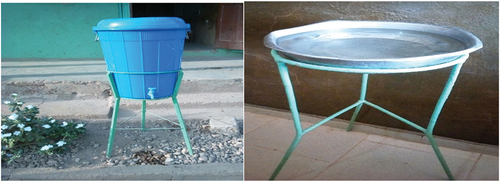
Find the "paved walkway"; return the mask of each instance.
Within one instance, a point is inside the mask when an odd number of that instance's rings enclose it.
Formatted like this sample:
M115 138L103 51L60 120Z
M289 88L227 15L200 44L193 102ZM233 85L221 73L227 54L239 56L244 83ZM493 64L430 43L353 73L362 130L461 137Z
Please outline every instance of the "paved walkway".
M1 71L2 71L1 81L32 81L36 80L57 81L108 81L106 75L106 65L104 59L73 59L69 60L61 59L2 59ZM182 66L184 73L183 80L210 80L233 79L239 79L243 78L243 60L242 56L237 57L233 56L216 57L210 56L193 56L183 58Z
M276 180L446 180L447 177L431 147L426 141L427 139L420 134L404 131L372 126L357 122L351 132L346 132L348 121L334 120L306 134L277 177ZM245 180L268 180L295 136L295 130L291 117L291 113L245 104ZM499 180L499 166L498 147L462 141L439 137L435 137L455 179L460 180ZM316 116L301 115L303 129L322 119Z

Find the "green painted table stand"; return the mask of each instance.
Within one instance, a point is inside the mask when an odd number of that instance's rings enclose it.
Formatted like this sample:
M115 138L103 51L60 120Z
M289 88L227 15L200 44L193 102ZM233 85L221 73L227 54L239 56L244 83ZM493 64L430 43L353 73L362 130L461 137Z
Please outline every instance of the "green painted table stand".
M454 179L444 158L440 151L432 134L435 125L439 115L447 99L458 76L463 63L465 62L469 55L468 54L457 57L455 60L441 64L414 68L392 69L362 69L343 67L337 67L324 65L310 64L303 62L299 62L284 58L278 54L276 50L272 50L271 54L277 63L280 75L284 85L290 108L294 122L296 133L295 138L270 178L271 180L275 179L299 143L303 135L351 109L355 109L346 131L351 131L357 116L363 105L370 106L399 120L423 132L427 137L435 153L445 172L450 180ZM384 74L401 73L416 72L432 70L453 66L448 80L431 116L428 126L425 128L418 125L366 100L366 96L368 79L369 74ZM321 121L303 130L300 121L299 113L287 65L291 65L311 69L349 73L357 73L362 74L362 80L360 97L357 102L343 109Z
M163 98L164 99L171 98L174 106L177 117L179 123L174 123L167 119L157 115L153 113L149 113L179 126L179 128L145 128L146 106L146 100L161 100L159 99L143 99L145 100L137 99L133 100L142 100L142 110L137 113L133 116L123 122L127 121L131 119L140 113L142 114L141 123L141 128L116 128L118 116L119 107L121 98L118 92L115 81L113 76L113 72L109 71L107 75L108 77L115 100L112 117L109 138L107 149L107 157L111 157L112 153L115 130L153 130L158 129L162 130L179 129L181 130L185 141L185 143L190 155L193 155L191 144L187 132L179 106L177 100L177 94L182 80L183 74L182 70L178 70L178 76L175 84L174 91L171 97ZM139 73L140 74L149 74L144 72ZM159 74L155 72L150 74ZM132 72L127 74L133 74Z

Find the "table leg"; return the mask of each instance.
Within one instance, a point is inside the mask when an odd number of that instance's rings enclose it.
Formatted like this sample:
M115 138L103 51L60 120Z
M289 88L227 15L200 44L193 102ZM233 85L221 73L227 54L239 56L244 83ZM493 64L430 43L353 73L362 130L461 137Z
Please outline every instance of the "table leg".
M360 94L360 98L359 100L361 103L356 108L351 118L350 122L348 126L347 131L351 131L358 114L362 106L364 101L365 101L367 88L368 78L368 74L363 74L362 78L362 82Z
M435 125L439 115L446 101L450 94L456 80L458 76L463 63L461 63L454 66L451 72L448 80L438 101L436 105L425 133L441 164L449 179L452 180L454 179L453 176L450 171L447 164L440 151L440 150L437 145L432 134Z
M290 109L293 117L294 123L296 130L296 135L293 142L287 150L284 156L270 178L270 180L274 180L297 146L301 139L304 133L302 129L302 127L300 123L300 119L298 110L294 93L292 84L290 79L289 74L288 68L286 64L281 62L277 62L279 70L280 75L284 85L285 90L288 100Z
M409 121L365 100L366 96L368 78L368 74L363 74L360 98L357 103L345 109L356 107L356 109L351 119L347 129L349 132L352 128L355 120L361 108L364 103L377 109L416 128L425 133L433 149L445 172L450 180L454 179L445 160L438 147L432 134L438 117L445 103L451 92L453 86L458 76L463 63L459 63L453 67L450 76L440 97L436 105L426 130L425 129ZM293 118L296 131L296 135L294 140L286 152L285 155L271 176L270 180L274 180L281 170L284 165L287 161L300 141L303 135L314 128L309 128L303 131L300 123L300 119L293 88L290 78L288 69L285 63L281 62L277 62L280 75L283 82L288 100L291 113ZM359 103L359 105L355 105Z

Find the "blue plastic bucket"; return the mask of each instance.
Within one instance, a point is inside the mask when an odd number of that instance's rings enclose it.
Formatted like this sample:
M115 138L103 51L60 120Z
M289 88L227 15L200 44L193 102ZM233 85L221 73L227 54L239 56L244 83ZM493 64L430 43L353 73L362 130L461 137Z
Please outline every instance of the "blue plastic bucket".
M180 69L185 37L190 25L185 23L182 19L174 17L150 17L148 18L131 18L111 19L101 20L93 30L99 38L102 48L108 71L113 73L114 79L117 89L118 95L123 98L138 99L159 99L172 96L178 75Z

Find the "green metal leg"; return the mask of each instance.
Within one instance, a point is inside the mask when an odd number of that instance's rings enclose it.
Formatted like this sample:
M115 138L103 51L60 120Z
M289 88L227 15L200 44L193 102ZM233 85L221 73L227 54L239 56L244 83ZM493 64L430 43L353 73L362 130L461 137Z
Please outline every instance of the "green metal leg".
M116 128L116 124L118 116L118 112L120 103L120 98L112 72L108 72L107 74L113 94L115 97L115 104L113 112L112 121L111 125L107 151L107 157L111 157L114 138ZM171 98L173 102L177 117L179 121L185 142L190 155L193 155L192 148L187 132L182 116L176 97L182 80L183 75L183 71L179 69L177 79L173 94ZM146 119L146 100L142 100L142 106L141 129L146 131L145 123Z
M141 127L144 132L145 128L146 130L145 125L146 109L146 100L142 100L142 114L141 123Z
M186 144L186 146L188 150L190 155L193 155L192 149L189 137L188 136L187 132L183 119L182 114L179 107L176 97L172 97L172 100L174 104L174 106L181 130Z
M292 153L299 143L302 137L302 135L296 135L294 139L294 140L290 146L287 150L284 156L274 171L271 177L270 176L270 180L274 180L281 170L284 165L287 161L291 155Z
M426 132L426 135L436 155L444 170L449 180L454 180L454 178L440 150L437 145L433 136L431 135L433 134L427 134Z
M450 74L450 76L437 103L434 110L427 128L425 133L441 164L449 179L453 181L454 178L443 156L434 139L432 134L437 120L442 109L446 101L450 94L456 80L459 74L461 68L463 64L458 64L453 67L453 68Z
M341 113L352 108L356 107L356 108L348 126L347 131L351 130L358 114L363 104L366 104L375 108L419 130L424 132L428 139L433 149L445 172L450 180L454 179L445 160L440 151L432 134L438 117L445 103L451 92L453 86L459 74L462 64L462 63L454 66L443 91L436 105L427 128L426 129L391 112L381 107L366 101L367 84L368 80L368 74L363 74L360 97L358 102L344 109ZM270 180L274 180L281 170L299 143L303 135L308 132L327 121L337 116L337 113L315 125L303 131L300 123L300 119L292 84L289 75L288 69L285 63L277 62L281 78L283 82L289 103L290 110L292 114L296 131L296 135L294 140L286 152L285 155L271 176Z
M107 157L111 157L113 146L114 137L115 133L117 119L118 117L118 113L120 102L120 98L116 98L115 101L115 105L113 111L112 120L110 128L110 132L109 137L107 149Z
M450 180L454 179L444 158L433 136L433 130L439 115L445 103L451 92L453 86L458 76L463 63L455 64L451 72L449 78L437 103L434 110L428 125L427 128L422 127L381 107L370 102L366 101L367 84L368 80L368 74L363 74L361 87L360 98L355 104L351 105L302 131L300 120L295 97L287 66L286 63L306 68L333 71L343 71L339 68L335 68L327 69L322 67L318 67L314 65L304 65L292 62L278 55L277 50L272 50L271 54L277 63L280 75L284 85L289 104L290 110L292 114L296 131L296 135L294 140L270 178L271 180L275 179L278 174L298 144L304 134L327 122L350 109L356 108L347 127L347 131L351 131L355 121L363 105L365 104L372 107L421 131L426 135L433 149L445 172Z
M293 89L293 87L289 76L289 72L287 67L285 63L277 62L278 66L280 75L284 85L286 94L288 99L289 105L293 118L296 131L296 135L294 140L290 146L287 150L284 156L270 178L270 180L274 180L281 170L282 168L289 158L300 141L304 133L302 129L302 127L300 123L300 118Z
M181 70L179 70L176 83L172 97L172 99L176 113L181 129L186 145L187 148L190 155L193 155L192 148L189 137L188 136L185 124L183 120L182 114L176 98L179 90L183 75L183 71Z
M368 74L363 74L362 79L362 83L360 97L359 101L364 102L366 97L367 84L368 80ZM354 124L355 120L356 119L363 104L364 103L362 103L358 105L355 110L348 126L347 131L351 131Z

